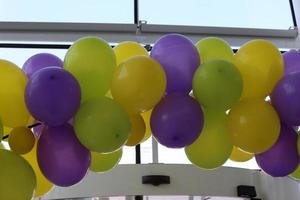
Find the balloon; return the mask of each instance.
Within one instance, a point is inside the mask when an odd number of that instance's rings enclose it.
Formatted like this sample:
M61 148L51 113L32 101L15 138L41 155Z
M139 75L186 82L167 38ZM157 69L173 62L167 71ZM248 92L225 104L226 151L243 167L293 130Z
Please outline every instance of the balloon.
M3 126L1 118L0 119L0 142L1 142L3 135Z
M271 98L272 103L277 112L280 117L281 120L288 125L292 126L296 126L300 125L300 106L299 102L300 94L300 72L295 72L284 77L278 82L272 93Z
M225 111L233 105L238 102L241 96L243 88L243 83L241 75L238 69L231 63L227 61L223 60L213 60L203 63L200 68L196 70L193 80L193 93L197 99L205 108L210 109L216 109Z
M131 132L128 139L126 143L127 146L134 146L140 143L143 139L145 135L146 127L145 123L141 115L139 114L131 114L130 116L131 128Z
M159 63L153 59L149 57L145 56L136 56L127 60L120 65L116 70L113 77L112 86L111 90L113 98L129 111L135 113L143 112L151 109L157 104L164 94L166 86L166 79L165 74Z
M33 147L35 142L35 138L32 132L29 128L25 127L15 127L11 132L9 136L8 142L11 150L18 154L25 154L31 151Z
M74 124L75 131L78 138L83 145L90 150L96 152L101 153L105 153L112 152L122 147L126 142L129 136L131 129L131 125L129 116L122 108L122 107L112 100L105 97L90 100L81 105L81 106L75 117Z
M32 56L28 59L25 62L22 68L22 70L26 73L29 78L31 78L34 73L41 69L48 67L52 67L54 66L62 68L63 67L63 63L61 59L58 57L52 54L46 53L40 53Z
M297 147L299 155L300 155L300 136L298 136L297 145Z
M109 89L110 88L113 72L116 65L116 60L115 55L112 49L108 43L100 38L94 37L86 37L78 40L70 47L66 54L64 62L64 68L72 73L76 78L79 82L81 88L82 96L81 102L85 102L87 100L92 98L104 96Z
M210 60L215 59L222 59L231 62L233 62L233 58L234 54L229 44L224 40L220 38L214 37L207 37L197 42L196 47L200 56L201 63L204 63Z
M28 162L20 156L8 150L0 149L0 158L1 162L0 169L1 173L0 174L0 200L31 200L33 196L36 185L36 178L34 172Z
M284 70L283 58L280 52L276 46L269 42L264 40L253 40L243 45L237 52L234 57L234 63L240 71L242 75L243 79L244 87L242 97L243 99L256 98L264 98L270 94L278 80L282 77Z
M185 152L189 160L195 165L201 168L208 169L214 169L223 165L228 159L232 151L233 146L227 129L226 124L227 117L225 113L220 111L212 111L206 110L208 111L204 111L204 127L200 135L194 143L186 147L185 148Z
M24 99L24 93L27 82L27 77L24 73L19 67L12 63L4 60L0 60L0 115L4 126L13 128L14 127L27 125L29 117L29 113L26 107Z
M281 124L280 136L275 144L271 148L264 152L256 155L255 156L257 163L261 169L265 171L268 174L274 177L283 177L288 175L295 171L298 165L300 159L297 150L297 135L293 128L287 126L283 124Z
M200 64L200 60L198 52L191 40L184 36L179 34L169 34L162 37L157 41L155 43L151 51L150 56L152 57L160 63L165 71L167 78L167 88L166 92L169 93L179 92L188 94L192 88L192 82L193 76L196 70Z
M57 126L65 123L69 121L73 116L76 112L80 105L80 98L81 94L79 85L75 78L68 72L61 68L53 67L49 67L40 70L33 75L29 81L26 89L25 98L27 106L34 118L40 121L44 122L48 125L53 126Z
M114 152L104 154L102 153L92 152L91 155L91 161L90 170L96 172L105 172L112 169L113 168L118 164L122 156L122 149L120 149Z
M294 178L298 180L300 180L300 164L299 164L296 170L291 174L290 175Z
M148 54L147 50L139 44L135 42L131 41L126 41L120 43L113 48L114 52L116 56L116 60L117 66L128 59L134 56L140 55L144 55L147 56Z
M152 110L149 110L149 111L142 113L141 116L142 116L146 127L145 134L145 135L141 142L145 142L147 140L151 137L152 133L150 125L150 119L152 112Z
M151 128L153 135L159 143L167 147L172 148L181 148L191 144L198 138L201 131L203 127L203 113L201 107L196 100L186 94L174 93L175 94L170 94L164 97L154 109L153 109L150 122Z
M236 162L245 162L253 158L254 156L253 154L246 152L242 150L237 147L234 146L229 159Z
M35 190L35 194L34 195L35 197L39 197L44 195L50 191L53 187L53 184L48 181L42 173L39 167L37 160L37 144L36 142L32 150L28 153L24 155L23 156L23 157L31 166L34 171L36 176L37 186Z
M300 72L300 52L296 50L292 50L285 52L283 55L284 62L285 68L285 75L287 75L296 72Z
M46 178L54 184L58 186L65 187L73 185L81 181L85 176L90 165L90 152L80 143L76 137L72 126L68 124L63 125L54 127L45 127L41 136L38 142L37 149L37 158L39 166L42 172Z
M250 153L260 153L265 151L269 149L275 143L279 136L280 130L280 121L278 117L276 112L271 105L263 100L256 100L252 99L254 100L241 101L230 110L228 120L228 125L229 131L233 141L233 144L243 150Z

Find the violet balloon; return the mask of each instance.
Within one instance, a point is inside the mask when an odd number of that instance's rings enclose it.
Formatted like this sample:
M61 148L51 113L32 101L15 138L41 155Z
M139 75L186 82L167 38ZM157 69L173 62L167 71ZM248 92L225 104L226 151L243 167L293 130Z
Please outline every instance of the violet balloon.
M289 127L281 123L281 130L280 135L276 143L267 151L262 153L255 156L257 163L263 171L264 170L268 174L274 177L283 177L288 175L295 171L299 163L299 156L297 150L297 134L292 127Z
M170 94L164 97L160 102L153 110L151 116L151 128L153 135L157 140L161 144L167 147L174 148L181 148L191 144L197 139L203 127L203 114L202 110L200 106L195 99L189 96L184 94L174 93L175 94Z
M31 78L32 75L39 70L44 68L46 67L50 67L54 66L62 68L63 66L63 61L58 57L52 54L46 53L41 53L31 56L30 58L26 60L22 68L22 70L26 73L29 78Z
M65 187L73 185L79 182L83 179L87 172L89 167L91 158L89 150L84 147L79 141L76 136L72 126L68 124L65 124L60 126L54 127L45 127L41 136L38 142L37 151L37 157L39 166L42 172L47 179L56 185L59 186Z
M299 126L300 124L300 105L299 101L300 97L300 72L296 72L287 75L282 78L277 84L274 89L271 95L271 101L276 110L279 115L281 120L286 124L292 126Z
M167 78L167 87L166 92L168 93L179 92L188 94L191 91L193 75L200 64L200 58L197 50L191 40L184 36L179 34L170 34L162 37L155 43L151 51L150 56L159 62L162 66L166 74Z
M296 50L291 50L289 51L284 53L283 56L285 67L285 75L296 72L299 72L300 70L300 52Z
M81 96L80 87L77 81L73 76L73 75L61 68L53 67L49 67L40 70L34 74L28 83L26 89L25 98L26 104L30 112L34 118L45 123L47 125L51 126L55 126L63 124L69 121L73 117L80 105L80 98Z

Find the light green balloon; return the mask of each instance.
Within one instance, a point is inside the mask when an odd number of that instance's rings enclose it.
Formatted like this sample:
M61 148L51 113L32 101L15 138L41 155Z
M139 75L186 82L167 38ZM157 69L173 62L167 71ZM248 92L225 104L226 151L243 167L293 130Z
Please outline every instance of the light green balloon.
M112 153L108 153L104 154L95 152L91 152L91 161L90 170L96 172L105 172L112 169L118 164L121 159L122 155L122 148Z
M296 179L300 180L300 164L297 169L289 176L291 176Z
M211 109L225 110L229 109L233 105L238 102L241 96L243 88L243 81L240 73L238 69L231 63L227 61L223 60L211 60L201 65L197 70L194 75L193 82L193 93L198 101L202 104L204 108Z
M227 117L225 113L219 111L209 112L205 111L204 116L204 127L200 135L194 143L186 147L185 150L186 155L191 162L195 165L201 168L208 169L214 169L223 165L227 161L231 154L233 147L226 125L226 119Z
M0 119L0 142L1 142L3 135L3 124L1 118Z
M214 37L207 37L197 42L196 47L199 53L201 63L204 63L210 60L215 59L223 59L232 63L234 54L231 47L230 46L226 41L220 38Z
M101 97L105 95L109 89L111 85L112 77L116 64L116 60L114 52L108 43L100 38L94 37L86 37L78 40L70 47L66 54L64 61L64 68L73 74L80 84L82 96L81 98L81 102L84 102L89 99L97 97Z
M0 163L1 161L0 168L0 199L7 200L29 200L33 198L35 188L37 184L35 174L33 170L26 160L13 152L6 150L0 149Z
M123 110L121 106L111 99L105 97L90 100L82 104L79 109L75 117L74 122L74 126L76 134L81 143L87 148L92 151L100 153L105 153L112 152L118 149L124 145L128 138L130 133L131 127L130 119L128 114Z

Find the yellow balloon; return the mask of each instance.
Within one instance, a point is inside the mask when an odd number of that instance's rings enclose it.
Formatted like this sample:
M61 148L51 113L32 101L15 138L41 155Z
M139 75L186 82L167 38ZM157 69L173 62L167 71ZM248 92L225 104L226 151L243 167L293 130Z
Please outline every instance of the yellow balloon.
M0 119L0 142L1 142L3 135L3 126L1 118Z
M25 160L30 164L35 173L37 182L37 186L35 192L35 197L39 197L44 195L50 191L53 187L53 184L46 179L40 169L37 160L37 144L35 144L32 150L28 153L24 155L22 155Z
M79 82L81 89L81 102L97 97L102 97L106 94L110 87L113 73L116 63L115 55L112 49L108 43L100 38L94 37L86 37L78 40L69 48L66 54L64 62L64 68L73 74Z
M29 113L25 104L24 94L26 85L28 80L25 74L19 67L12 63L8 61L4 60L0 60L0 115L2 119L3 125L9 127L13 128L19 126L26 126L29 118Z
M300 136L298 134L297 146L298 152L300 156Z
M132 114L130 115L131 127L131 133L126 143L127 146L134 146L140 143L143 139L145 135L146 126L144 121L141 115L139 114Z
M0 200L31 200L34 194L34 191L36 187L36 178L34 172L28 162L20 156L11 151L0 149L0 162L1 160L0 169Z
M35 138L32 132L29 128L25 127L15 127L11 132L9 136L8 141L10 148L10 149L18 154L25 154L31 151L33 147L35 142Z
M151 113L152 115L152 110L150 110L141 114L145 123L146 128L145 133L145 135L141 142L144 142L150 138L152 134L150 123Z
M283 75L284 69L284 65L282 56L280 52L277 47L270 42L263 40L252 40L241 47L237 52L234 57L234 62L236 66L240 71L242 75L244 86L242 97L243 99L254 98L264 98L270 94L276 84L281 78Z
M147 50L139 44L135 42L131 41L127 41L120 43L116 46L113 49L115 53L117 66L128 59L134 56L140 55L144 55L147 56L148 54Z
M226 114L220 111L205 111L204 116L204 127L200 135L194 143L190 145L185 148L185 152L189 160L195 165L201 168L208 169L213 169L222 166L228 159L232 151L233 146L226 125L226 121L227 117Z
M237 105L233 106L229 113L228 122L228 126L234 145L247 152L252 153L260 153L265 151L269 149L277 140L279 136L280 130L280 121L278 116L276 112L272 106L268 103L263 100L253 99L252 100L244 101L239 102Z
M289 176L291 176L296 179L299 180L300 180L300 165L298 165L298 168Z
M137 113L146 111L152 109L160 100L164 94L166 86L166 76L160 64L156 61L148 56L136 56L129 59L124 62L115 70L113 78L111 91L113 98L123 106L127 110L133 113Z
M121 159L122 155L122 148L114 152L108 153L103 153L91 152L91 161L90 170L96 172L105 172L112 169L118 164Z
M229 159L236 162L245 162L253 158L254 156L254 154L249 153L242 150L237 147L234 146L231 154Z
M204 63L210 60L215 59L222 59L231 62L233 62L233 58L234 54L229 44L224 40L220 38L214 37L207 37L197 42L196 46L200 56L200 59L201 63Z

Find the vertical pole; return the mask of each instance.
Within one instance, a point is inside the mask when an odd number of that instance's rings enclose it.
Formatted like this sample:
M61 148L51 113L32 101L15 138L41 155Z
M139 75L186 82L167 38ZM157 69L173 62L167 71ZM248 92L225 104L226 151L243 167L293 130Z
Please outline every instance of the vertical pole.
M154 137L152 137L152 162L155 163L159 163L158 156L158 144L156 140L155 141Z

